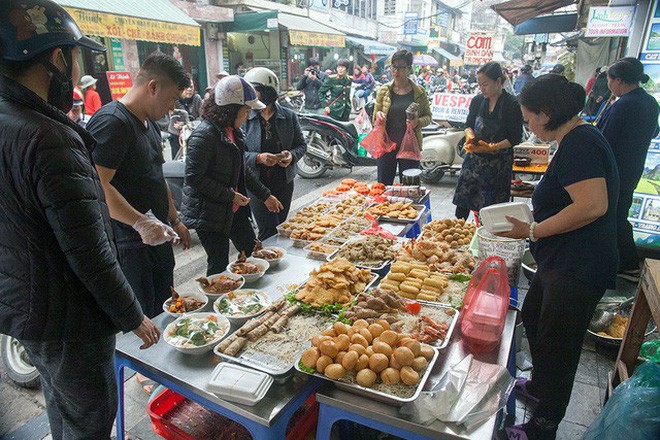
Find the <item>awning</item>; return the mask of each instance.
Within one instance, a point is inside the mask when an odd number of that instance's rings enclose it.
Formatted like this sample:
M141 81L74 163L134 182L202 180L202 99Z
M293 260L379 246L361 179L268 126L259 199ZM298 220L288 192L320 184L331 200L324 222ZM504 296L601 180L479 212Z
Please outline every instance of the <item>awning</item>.
M181 10L167 0L140 0L139 2L131 0L56 0L56 2L65 8L73 17L84 33L97 36L114 38L200 46L200 29L198 24Z
M345 34L309 18L301 16L280 12L274 10L272 11L238 13L234 15L234 23L229 23L223 28L228 32L253 32L279 28L279 26L288 29L289 33L290 44L294 45L305 46L345 47Z
M569 32L576 29L578 19L578 15L576 13L572 14L566 14L550 15L529 19L515 26L514 27L514 34L518 35L535 34L543 34Z
M459 57L452 54L446 50L440 47L436 47L438 48L433 48L433 51L450 61L450 63L453 61L457 61L461 60L462 62L462 58Z
M351 44L355 46L362 46L364 54L369 55L390 55L396 52L396 48L393 46L378 42L378 41L360 38L356 37L346 36L345 39Z
M576 0L512 0L490 6L494 10L507 21L514 26L537 16L550 13L560 8L576 3Z
M315 21L309 18L280 12L278 18L280 24L289 30L289 39L291 45L304 46L339 47L345 47L345 34L332 28Z

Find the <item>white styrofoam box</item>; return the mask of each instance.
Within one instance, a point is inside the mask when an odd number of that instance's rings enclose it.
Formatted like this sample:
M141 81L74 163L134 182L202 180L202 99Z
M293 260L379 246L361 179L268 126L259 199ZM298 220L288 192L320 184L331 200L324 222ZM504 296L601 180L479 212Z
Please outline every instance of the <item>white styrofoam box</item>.
M511 230L513 225L506 220L506 216L513 217L525 222L530 223L534 220L528 204L520 202L508 202L493 205L482 208L479 212L479 216L482 224L488 232L493 233L506 232Z
M225 362L222 362L215 368L207 385L207 389L225 400L252 406L259 402L266 394L273 382L273 377L265 373L238 365Z
M513 152L515 157L529 157L532 164L548 164L549 160L550 149L550 145L546 144L539 144L524 143L514 146Z

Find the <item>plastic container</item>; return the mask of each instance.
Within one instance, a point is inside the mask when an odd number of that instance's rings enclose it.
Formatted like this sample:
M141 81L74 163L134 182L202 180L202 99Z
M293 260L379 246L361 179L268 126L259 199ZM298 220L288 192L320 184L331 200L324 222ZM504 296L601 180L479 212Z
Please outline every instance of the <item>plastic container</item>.
M483 261L490 257L494 256L501 257L505 262L508 270L510 286L517 286L523 257L526 246L526 240L522 239L513 239L496 236L488 232L485 228L482 227L477 229L475 236L477 237L477 252L479 260Z
M468 284L461 316L461 328L462 338L472 353L487 352L496 348L499 344L504 326L508 307L510 290L508 282L506 265L503 259L499 257L488 257L477 269Z
M214 369L206 389L216 394L222 399L250 406L254 406L257 403L265 396L273 382L273 378L269 375L262 372L237 365L228 363L221 363Z
M479 216L483 225L488 232L493 233L506 232L511 230L513 225L506 220L506 216L514 217L519 220L530 223L534 220L528 204L520 202L511 202L509 203L502 203L489 206L482 208L479 212Z
M152 428L155 433L168 440L224 439L230 438L247 439L252 438L248 430L241 425L196 403L169 389L166 389L150 401L147 407L147 411L152 421ZM298 410L293 415L287 429L286 440L303 440L313 431L317 424L318 418L318 404L315 399L315 394L312 394ZM184 422L181 416L187 417Z

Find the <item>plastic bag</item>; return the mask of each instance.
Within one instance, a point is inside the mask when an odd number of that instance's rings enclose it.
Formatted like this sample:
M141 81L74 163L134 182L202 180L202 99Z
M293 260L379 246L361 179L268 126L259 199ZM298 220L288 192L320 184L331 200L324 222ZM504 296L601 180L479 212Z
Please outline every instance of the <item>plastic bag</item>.
M417 137L412 126L408 120L406 131L400 145L396 158L401 159L417 161L421 161L421 152Z
M619 385L614 391L600 413L584 435L583 440L618 440L622 439L653 440L660 438L660 365L647 361L637 368L633 376Z
M372 222L372 226L371 227L360 232L361 235L378 235L382 237L387 239L396 240L397 238L395 235L379 226L377 219L370 214L366 213L365 216L366 219Z
M385 123L377 118L373 129L360 143L373 158L378 158L387 153L392 151L396 148L396 144L390 139L386 131Z
M363 108L353 121L356 126L357 130L359 134L363 134L371 132L373 128L372 124L368 115L366 111Z

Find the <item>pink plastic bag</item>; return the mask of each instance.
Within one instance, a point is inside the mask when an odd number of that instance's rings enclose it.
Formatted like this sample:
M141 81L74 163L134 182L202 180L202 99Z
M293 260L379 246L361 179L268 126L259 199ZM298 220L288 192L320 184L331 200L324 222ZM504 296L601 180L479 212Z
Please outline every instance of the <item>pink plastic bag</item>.
M366 213L365 216L366 219L372 222L372 226L369 228L360 232L361 235L378 235L382 237L387 239L396 240L397 238L395 235L379 226L377 219L370 214Z
M417 138L415 133L409 121L407 123L407 128L403 138L401 142L399 150L396 157L398 159L403 159L417 161L421 161L421 152Z
M377 118L373 129L360 143L373 158L379 158L384 154L392 151L396 148L396 144L392 142L387 133L384 122L382 122Z

